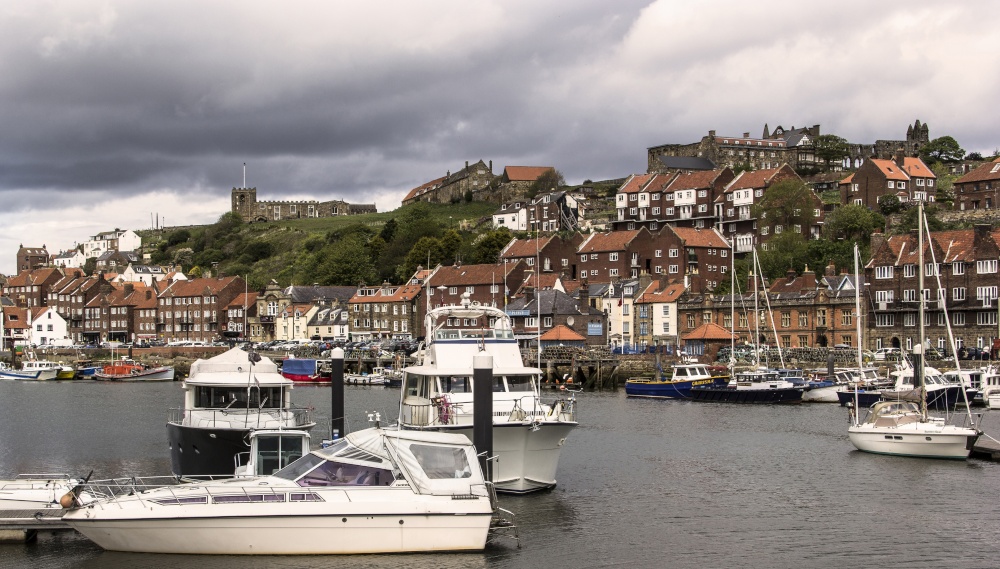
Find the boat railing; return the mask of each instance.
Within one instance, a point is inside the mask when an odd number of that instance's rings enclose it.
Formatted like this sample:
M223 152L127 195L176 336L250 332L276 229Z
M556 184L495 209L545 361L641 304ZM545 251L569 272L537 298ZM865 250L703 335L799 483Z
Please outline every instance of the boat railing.
M162 506L189 504L204 497L203 503L212 503L217 496L225 496L227 501L234 501L233 496L245 498L245 502L283 502L287 500L288 488L277 489L265 485L249 486L210 486L203 483L215 480L237 478L233 476L202 476L192 480L180 480L173 476L152 476L150 477L131 477L92 481L79 486L78 495L87 497L87 506L103 509L113 507L124 508L124 501L116 498L131 497L136 501L143 502L150 501ZM166 489L166 493L158 493L155 498L150 498L145 492ZM303 488L304 494L308 490Z
M229 408L199 408L195 409L173 408L168 409L168 423L186 426L194 426L207 428L222 427L228 426L234 423L242 423L251 428L298 428L314 424L311 409L294 407L284 408L273 408L251 409L231 407ZM271 422L277 423L277 425L266 425Z

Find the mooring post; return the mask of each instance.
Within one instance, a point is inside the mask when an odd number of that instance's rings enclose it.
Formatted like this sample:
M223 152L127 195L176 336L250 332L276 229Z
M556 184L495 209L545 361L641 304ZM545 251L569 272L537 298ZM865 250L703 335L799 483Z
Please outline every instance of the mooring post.
M473 360L473 371L474 417L473 442L480 457L480 465L484 476L489 482L493 480L489 459L493 454L493 394L492 390L493 374L493 356L484 352L474 355Z
M331 352L331 392L330 437L334 440L341 438L345 435L345 398L344 375L344 352L342 348L334 348Z

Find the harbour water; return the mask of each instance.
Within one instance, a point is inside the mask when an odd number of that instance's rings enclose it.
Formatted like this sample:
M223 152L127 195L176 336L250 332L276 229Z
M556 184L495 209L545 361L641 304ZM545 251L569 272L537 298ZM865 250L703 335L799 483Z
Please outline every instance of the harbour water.
M628 399L621 393L578 393L580 425L564 446L556 490L527 497L501 496L501 505L517 514L523 548L506 543L481 553L336 557L221 557L123 554L103 551L75 533L44 534L33 544L0 544L0 567L68 567L331 568L433 567L438 568L743 567L994 567L1000 560L1000 528L996 487L1000 486L1000 464L979 461L955 462L887 457L857 453L847 439L847 410L835 405L753 406ZM0 380L0 478L28 472L65 472L82 476L93 468L95 478L169 473L165 423L168 408L181 406L180 383L24 382ZM396 417L399 391L377 387L347 387L348 429L367 427L366 414L377 411L388 421ZM298 385L292 394L296 404L313 406L322 425L329 419L330 388ZM985 431L1000 439L1000 411L984 416ZM314 443L326 430L317 426Z

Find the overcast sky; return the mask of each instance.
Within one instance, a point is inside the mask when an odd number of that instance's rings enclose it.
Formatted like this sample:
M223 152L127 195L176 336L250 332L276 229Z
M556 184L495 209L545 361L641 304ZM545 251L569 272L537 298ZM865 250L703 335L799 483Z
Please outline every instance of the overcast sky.
M859 143L901 138L916 118L929 125L931 139L950 134L968 151L993 152L1000 144L995 106L1000 97L993 1L832 2L575 0L562 2L454 0L248 2L244 1L32 1L0 2L0 273L12 273L19 243L61 251L107 228L147 228L156 214L168 225L210 223L229 210L231 189L246 182L263 200L295 197L377 204L379 211L396 209L407 190L478 160L493 161L494 174L508 165L554 165L571 184L645 172L647 146L697 141L710 130L730 135L812 125Z

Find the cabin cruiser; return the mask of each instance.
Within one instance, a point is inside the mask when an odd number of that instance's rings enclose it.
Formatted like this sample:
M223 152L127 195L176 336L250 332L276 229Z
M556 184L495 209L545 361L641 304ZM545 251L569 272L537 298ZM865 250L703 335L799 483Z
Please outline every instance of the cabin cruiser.
M662 398L690 398L692 386L713 385L720 381L725 382L724 378L714 376L704 364L687 363L671 365L671 375L669 379L663 377L659 379L639 378L631 378L626 381L625 386L626 396L631 397Z
M947 410L951 408L962 399L962 385L957 383L951 383L944 379L940 371L932 367L924 366L924 388L923 393L929 408L939 410ZM905 358L895 371L889 374L894 380L894 388L882 390L882 399L889 400L896 400L919 401L922 391L914 386L914 370L911 364Z
M65 474L21 474L10 480L0 480L0 511L53 510L60 510L64 507L59 503L63 496L85 482ZM89 503L94 500L91 495L81 492L77 499L82 503Z
M182 384L184 407L170 410L167 427L172 472L178 477L231 476L236 464L236 454L248 451L247 436L253 431L263 429L311 429L315 424L308 409L291 407L290 396L294 383L278 373L277 366L273 361L256 353L234 348L212 358L197 360L191 367L190 375Z
M259 554L278 555L307 554L351 554L482 550L485 546L495 512L494 498L480 468L475 449L465 435L374 427L352 433L328 447L314 450L272 474L148 488L135 484L109 486L116 496L82 505L66 513L62 520L104 549L117 551L183 554Z
M482 352L493 357L493 443L497 461L493 468L493 481L499 492L526 493L556 486L556 472L562 447L571 431L578 425L575 416L575 397L560 398L550 403L543 403L539 395L540 368L524 367L508 314L502 310L472 302L465 292L460 305L449 305L430 310L424 320L428 341L416 365L404 368L399 424L406 429L435 430L473 437L473 357Z

